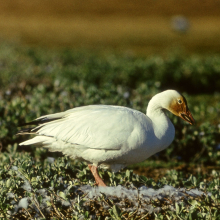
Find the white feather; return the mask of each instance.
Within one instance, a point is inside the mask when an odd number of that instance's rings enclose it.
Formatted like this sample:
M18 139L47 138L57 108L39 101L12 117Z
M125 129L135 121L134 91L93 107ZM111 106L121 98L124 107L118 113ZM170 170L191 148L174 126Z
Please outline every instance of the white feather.
M141 162L157 152L162 150L169 146L173 140L175 131L174 126L166 115L163 109L168 107L173 98L177 98L182 95L173 90L168 90L158 94L151 99L147 109L147 115L135 110L125 107L116 106L98 105L79 107L60 113L43 116L37 119L57 119L53 121L47 122L35 128L37 136L20 144L21 145L39 144L43 145L51 151L59 151L75 159L79 159L105 167L111 168L116 171L130 164Z

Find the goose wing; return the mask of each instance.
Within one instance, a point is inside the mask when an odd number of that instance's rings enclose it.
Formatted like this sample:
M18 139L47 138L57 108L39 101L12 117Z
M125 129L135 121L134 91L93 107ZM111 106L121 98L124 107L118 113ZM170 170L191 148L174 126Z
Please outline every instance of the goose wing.
M122 146L129 138L137 126L141 126L141 121L146 120L146 115L138 111L129 108L123 107L114 106L97 105L89 106L75 108L62 113L60 113L44 116L38 119L46 122L31 130L39 136L43 136L50 137L59 141L76 145L81 145L93 149L120 150Z

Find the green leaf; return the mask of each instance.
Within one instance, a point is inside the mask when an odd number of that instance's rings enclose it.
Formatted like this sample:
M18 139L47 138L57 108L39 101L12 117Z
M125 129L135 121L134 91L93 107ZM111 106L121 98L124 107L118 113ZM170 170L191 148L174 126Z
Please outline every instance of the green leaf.
M9 178L6 182L6 187L8 187L8 189L11 185L11 180Z
M59 194L59 196L63 198L64 199L66 199L66 196L64 192L60 191Z
M119 208L115 205L112 207L113 214L115 219L117 220L121 220L120 214L121 212Z
M176 212L178 215L180 211L178 203L175 203L176 211Z

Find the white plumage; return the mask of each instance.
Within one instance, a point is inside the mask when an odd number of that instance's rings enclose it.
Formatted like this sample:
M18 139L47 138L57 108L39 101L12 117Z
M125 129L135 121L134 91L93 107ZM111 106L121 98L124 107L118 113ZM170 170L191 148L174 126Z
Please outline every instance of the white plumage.
M19 144L21 145L40 144L52 151L60 151L74 159L78 159L86 161L96 167L98 166L110 168L115 172L130 164L141 162L157 152L161 151L170 145L174 138L175 132L174 126L163 110L166 109L179 116L191 124L194 122L193 118L187 106L185 98L177 92L173 90L168 90L154 96L149 103L147 110L147 115L135 110L126 107L103 105L95 105L79 107L60 113L43 116L36 119L37 127L27 130L22 131L18 134L34 133L38 136Z

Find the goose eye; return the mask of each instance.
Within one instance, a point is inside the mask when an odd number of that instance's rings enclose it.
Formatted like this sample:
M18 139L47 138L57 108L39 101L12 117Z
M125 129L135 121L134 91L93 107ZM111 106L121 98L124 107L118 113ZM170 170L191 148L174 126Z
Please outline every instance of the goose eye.
M178 104L182 104L182 100L179 99L178 102Z

